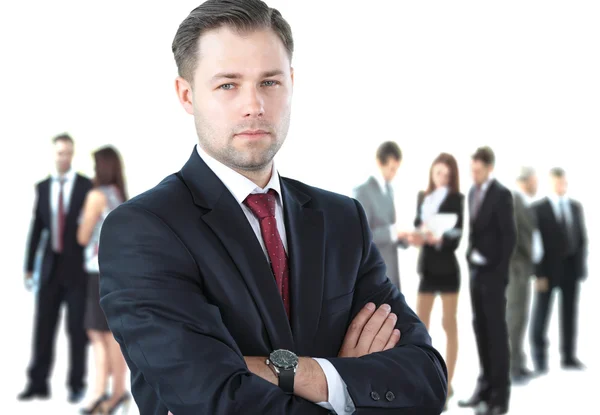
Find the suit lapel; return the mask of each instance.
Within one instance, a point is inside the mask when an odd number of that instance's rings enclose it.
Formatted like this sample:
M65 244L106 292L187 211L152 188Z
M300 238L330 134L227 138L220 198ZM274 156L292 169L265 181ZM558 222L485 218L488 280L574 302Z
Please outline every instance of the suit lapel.
M493 201L492 200L494 197L496 189L496 184L495 179L492 179L484 195L478 210L476 214L475 224L482 221L484 217L488 215L489 211L489 207L492 206Z
M288 263L290 271L291 319L293 333L298 351L307 350L312 343L319 322L323 291L324 267L324 224L322 211L305 207L310 197L303 193L287 180L281 180L284 203L286 232L288 236Z
M551 200L548 197L545 202L546 206L547 214L550 218L552 218L553 222L556 226L556 227L562 231L562 226L558 217L556 214L554 207Z
M71 192L69 203L69 209L67 213L66 224L69 225L75 224L76 225L78 217L80 210L76 209L75 204L78 200L82 191L83 182L78 174L75 177L73 184L73 188Z
M250 293L261 316L271 343L271 349L282 348L295 350L291 329L285 311L272 271L258 240L243 211L233 196L194 150L190 159L181 171L181 176L193 195L194 203L199 206L209 210L200 217L212 230L221 242L238 269Z

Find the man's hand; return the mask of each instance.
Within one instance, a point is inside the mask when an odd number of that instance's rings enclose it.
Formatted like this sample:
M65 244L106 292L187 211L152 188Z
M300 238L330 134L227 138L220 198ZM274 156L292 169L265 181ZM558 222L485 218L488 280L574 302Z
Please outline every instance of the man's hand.
M408 243L414 246L422 246L424 242L424 238L422 233L420 232L411 232L413 233L409 233L407 239Z
M317 361L311 358L303 357L299 357L298 366L294 381L294 395L298 396L314 403L328 402L328 390L326 377L321 367ZM266 357L243 357L250 372L278 386L279 382L277 377L272 370L266 363Z
M400 339L400 331L394 328L397 321L397 317L394 313L390 313L391 309L389 305L385 304L381 306L376 310L375 304L369 303L359 312L352 322L347 332L340 350L338 357L360 357L365 355L390 349L396 346Z
M266 364L266 357L243 357L250 372L274 384L274 385L278 385L278 380L272 369Z
M27 290L31 290L33 286L33 273L31 272L26 272L24 276L24 283Z
M430 245L434 246L441 242L442 240L442 238L438 238L433 235L432 233L428 233L426 237L426 243Z
M535 282L535 287L536 291L541 292L547 292L549 289L549 279L546 277L538 277Z
M397 235L397 239L401 241L407 239L409 237L410 233L406 231L398 231Z

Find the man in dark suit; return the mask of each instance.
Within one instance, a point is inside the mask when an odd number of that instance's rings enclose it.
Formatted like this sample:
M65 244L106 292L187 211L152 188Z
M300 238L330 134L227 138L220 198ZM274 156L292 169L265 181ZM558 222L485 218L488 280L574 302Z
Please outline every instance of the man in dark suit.
M507 413L510 393L509 368L509 349L506 319L506 297L505 293L509 277L509 263L516 244L516 233L513 209L513 200L511 192L491 176L495 162L495 155L490 147L480 147L472 157L472 172L474 184L469 193L470 230L467 256L470 272L470 286L474 328L480 363L480 373L475 392L470 399L458 402L461 407L479 407L481 413L492 415Z
M111 330L120 344L132 374L132 392L142 415L250 414L352 414L439 414L444 406L447 383L447 371L426 330L385 274L385 264L372 242L365 213L358 201L279 176L272 160L284 141L289 127L293 76L291 68L292 42L291 29L280 13L258 0L208 0L189 14L174 37L173 48L180 75L175 84L183 109L194 115L199 142L184 167L154 188L113 210L103 225L99 251L101 303Z
M380 253L386 265L388 277L397 288L401 290L398 259L398 246L407 247L406 239L407 233L396 228L396 212L394 204L394 196L391 182L395 177L402 160L402 152L395 142L389 141L381 144L378 149L376 155L379 174L372 176L364 183L357 187L354 191L354 196L361 204L365 211L370 229L373 235L373 241Z
M531 371L526 368L526 359L523 347L523 342L528 319L530 303L530 282L533 275L535 263L541 259L541 240L536 221L535 213L531 207L531 202L537 191L537 177L534 169L530 167L523 167L517 179L517 189L513 192L514 210L517 233L516 247L510 262L510 268L509 283L507 289L507 322L510 346L510 361L511 379L513 384L521 384L528 381L532 375Z
M74 172L71 166L74 148L73 139L68 135L64 134L53 138L56 162L56 173L36 185L36 202L33 222L26 259L26 269L25 276L26 284L30 284L32 278L36 253L44 229L48 232L47 243L43 252L36 305L33 341L33 355L28 371L29 382L26 388L19 396L18 400L30 400L34 398L48 398L50 394L48 379L53 365L56 330L60 309L64 302L67 307L67 331L69 339L69 368L68 383L70 390L68 401L76 403L82 399L85 391L85 382L88 340L83 323L87 283L83 265L83 249L77 242L76 237L79 217L86 196L93 183L87 178Z
M544 374L547 370L547 331L552 301L552 294L555 289L561 290L562 300L560 304L562 367L570 369L583 369L583 365L576 356L577 308L579 287L580 283L587 275L587 239L582 206L579 202L571 199L566 195L567 189L566 175L562 168L553 168L550 173L553 192L550 196L536 203L535 208L544 248L544 255L536 270L536 292L532 320L531 334L532 342L532 355L536 371Z

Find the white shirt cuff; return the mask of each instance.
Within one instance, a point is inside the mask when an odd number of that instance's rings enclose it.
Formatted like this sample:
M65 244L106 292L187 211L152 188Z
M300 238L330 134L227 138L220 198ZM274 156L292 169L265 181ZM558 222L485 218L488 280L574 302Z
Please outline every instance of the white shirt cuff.
M389 231L390 229L390 237L392 242L397 242L398 240L398 232L396 226L397 225L390 225Z
M328 402L322 402L316 404L339 415L352 415L355 411L355 406L349 394L345 383L336 369L327 359L317 358L312 358L321 366L326 378L328 389Z
M485 265L488 263L487 262L486 258L482 255L475 249L472 252L471 257L472 258L470 258L472 262L478 265Z
M533 246L532 250L533 254L533 260L534 264L538 264L542 259L544 255L543 241L541 235L540 231L536 229L533 233L532 238Z

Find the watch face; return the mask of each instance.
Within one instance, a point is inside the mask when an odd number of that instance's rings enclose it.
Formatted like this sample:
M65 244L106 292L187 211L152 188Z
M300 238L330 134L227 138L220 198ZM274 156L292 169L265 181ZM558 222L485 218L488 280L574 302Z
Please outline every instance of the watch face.
M298 359L296 355L290 351L281 349L282 350L277 350L271 353L270 358L271 362L276 366L280 368L286 369L295 367L298 363Z

